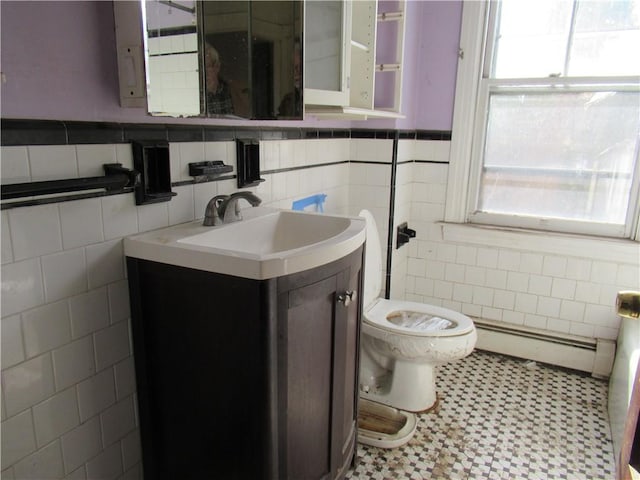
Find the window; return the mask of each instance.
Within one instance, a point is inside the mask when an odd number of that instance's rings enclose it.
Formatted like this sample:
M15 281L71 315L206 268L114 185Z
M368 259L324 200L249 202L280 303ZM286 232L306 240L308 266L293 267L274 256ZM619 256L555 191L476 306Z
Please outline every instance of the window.
M640 136L640 76L640 0L559 1L555 0L505 0L491 3L465 2L458 89L453 132L463 131L458 139L453 138L451 175L464 176L469 182L451 181L448 195L447 219L475 223L621 237L633 237L637 228L638 208L638 164ZM466 156L469 160L457 162L457 156ZM474 119L473 125L466 126L470 117Z

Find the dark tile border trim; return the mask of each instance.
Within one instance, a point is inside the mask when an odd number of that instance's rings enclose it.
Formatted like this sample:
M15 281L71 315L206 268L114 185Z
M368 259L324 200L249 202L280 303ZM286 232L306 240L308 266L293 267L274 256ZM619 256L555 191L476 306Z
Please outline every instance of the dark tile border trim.
M93 122L20 119L8 119L0 118L0 146L56 145L97 144L129 143L134 140L159 140L175 142L226 141L241 139L273 140L351 138L358 139L385 139L394 141L394 157L388 162L349 160L263 171L267 175L347 163L382 165L391 165L394 169L398 165L410 162L397 162L397 143L399 139L436 140L451 140L451 131L412 131L361 129L270 128L164 124L124 124L108 122ZM63 202L130 192L126 190L118 193L97 192L33 199L4 203L0 205L1 210L19 207ZM212 181L219 181L236 178L235 174L204 180L198 179L175 182L171 186L179 186ZM432 161L416 160L417 163L449 163Z
M303 170L321 167L353 163L348 160L343 160L345 161L340 161L323 163L319 163L310 165L306 165L293 167L289 167L277 169L267 170L262 170L260 174L275 174L288 172L292 171Z
M398 135L399 140L415 140L417 132L415 131L399 131L399 137Z
M409 131L366 129L279 128L239 127L167 124L132 124L105 122L85 122L73 121L6 119L0 120L0 145L6 146L128 143L133 140L159 140L175 142L222 141L233 141L239 138L246 139L273 140L347 138L372 139L395 139L397 133L399 139L436 140L451 140L451 132L422 130Z
M386 162L384 161L377 161L357 160L351 160L348 162L355 164L362 164L383 165L391 165L392 161L392 160Z
M452 135L451 131L446 131L424 130L416 130L416 140L431 140L446 141L450 141Z
M67 128L63 122L51 121L41 121L37 120L31 121L25 121L5 120L3 118L0 122L0 142L3 146L8 145L63 145L68 143Z
M396 189L396 185L398 158L398 154L399 132L396 131L393 140L391 170L390 187L389 212L387 246L387 252L385 278L385 299L390 299L391 290L392 270L393 242L395 232L393 229L395 217Z

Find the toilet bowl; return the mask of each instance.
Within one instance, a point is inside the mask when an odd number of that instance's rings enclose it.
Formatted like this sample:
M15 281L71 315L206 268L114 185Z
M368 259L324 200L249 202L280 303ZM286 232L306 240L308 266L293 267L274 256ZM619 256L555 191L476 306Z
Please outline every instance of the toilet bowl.
M366 219L367 229L361 346L360 373L360 398L375 402L407 412L420 412L430 409L436 403L435 374L434 369L436 365L463 358L472 352L477 339L475 327L472 320L466 315L441 307L415 302L391 300L379 298L381 286L381 250L376 223L370 212L364 209L359 215ZM366 435L361 435L361 443L366 443Z

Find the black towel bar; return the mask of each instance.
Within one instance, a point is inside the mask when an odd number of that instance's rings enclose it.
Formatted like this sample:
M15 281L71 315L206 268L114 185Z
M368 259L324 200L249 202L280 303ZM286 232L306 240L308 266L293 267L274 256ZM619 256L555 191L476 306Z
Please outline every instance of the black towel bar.
M110 192L122 190L125 188L134 188L139 182L139 172L125 168L119 163L112 164L104 164L105 176L32 182L2 185L0 198L3 200L42 195L63 193L104 188Z

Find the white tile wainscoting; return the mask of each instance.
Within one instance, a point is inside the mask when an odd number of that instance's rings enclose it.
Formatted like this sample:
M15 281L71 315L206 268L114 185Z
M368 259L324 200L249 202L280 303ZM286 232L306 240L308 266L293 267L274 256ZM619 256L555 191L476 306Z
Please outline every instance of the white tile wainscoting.
M141 475L134 372L129 325L128 291L121 240L124 236L202 218L207 201L214 195L236 191L235 179L193 184L188 173L187 163L218 159L235 166L235 143L230 141L170 142L172 182L177 195L169 202L136 207L132 193L6 209L2 211L2 478L41 478L44 472L56 478L99 478L138 479ZM419 235L398 251L393 243L391 296L443 305L479 318L590 337L615 338L618 322L610 309L612 292L637 285L638 262L610 261L531 250L446 240L442 228L449 156L449 141L399 140L395 181L394 227L405 220ZM375 213L383 245L387 245L390 205L393 140L365 138L315 138L311 139L261 141L261 167L265 181L252 190L268 205L290 209L292 201L316 193L327 193L325 212L355 215L364 207ZM2 146L2 184L57 178L102 175L102 164L117 162L132 168L130 144Z
M2 213L2 478L141 478L140 451L136 414L135 377L130 337L128 291L121 238L132 234L202 218L206 204L213 195L237 191L235 179L221 181L175 186L176 195L170 202L136 206L133 193L6 209ZM349 186L352 176L350 158L355 144L349 138L261 141L261 164L265 181L252 190L268 205L290 209L293 201L312 194L327 193L326 213L349 214ZM52 169L52 179L102 175L102 164L118 162L132 169L133 163L129 145L2 146L2 183L19 183L43 178L39 159L60 164L60 170ZM188 162L219 159L235 166L235 142L170 143L172 179L175 183L189 181ZM385 196L388 213L388 189L378 177L363 180L373 197ZM391 140L380 140L390 153Z
M410 222L418 232L417 241L410 243L405 294L407 299L440 305L478 318L589 338L616 339L620 321L615 312L615 301L618 290L638 289L640 285L640 244L630 241L613 241L562 236L567 248L562 253L555 247L561 240L550 235L520 233L520 239L509 238L514 232L496 232L487 236L480 227L450 226L443 223L448 164L414 163ZM448 233L454 230L466 229L466 235ZM590 243L587 249L580 247L585 241ZM612 252L614 243L619 247L617 252Z

